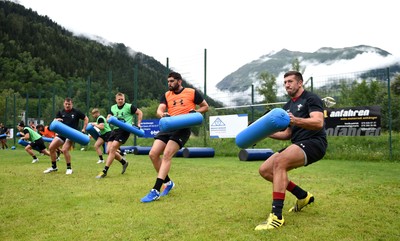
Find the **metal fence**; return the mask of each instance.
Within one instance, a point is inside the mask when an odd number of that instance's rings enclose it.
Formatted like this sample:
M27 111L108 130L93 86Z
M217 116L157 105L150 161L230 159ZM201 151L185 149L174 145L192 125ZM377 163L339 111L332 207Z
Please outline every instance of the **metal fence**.
M382 130L390 132L393 130L400 131L400 102L398 96L392 96L391 88L391 84L394 80L396 73L391 73L389 69L378 69L369 71L345 73L333 75L305 77L305 88L310 91L318 94L321 98L329 96L336 100L336 106L344 107L348 106L369 105L376 105L381 106L382 114ZM60 93L54 91L51 93L39 93L39 98L31 98L28 93L16 93L10 96L3 96L4 102L3 111L0 116L0 122L5 123L9 127L15 127L19 120L42 122L47 125L54 117L56 112L62 107L64 98L68 93ZM234 93L222 93L207 95L212 99L225 102L227 100L231 101L228 106L221 108L212 108L207 115L240 114L248 113L249 121L253 121L259 118L267 111L275 107L281 107L288 99L283 88L283 78L279 77L277 80L278 91L277 102L271 103L266 103L262 101L263 97L258 94L257 89L257 85L249 86L248 90L243 93L239 93L237 97L233 98ZM69 97L81 99L73 106L88 114L89 108L100 107L101 111L105 114L108 107L96 106L92 106L90 100L90 79L88 79L86 91L79 96L71 96ZM206 139L207 134L208 124L206 122L203 133ZM109 100L105 100L104 105L108 103L113 103L111 96ZM201 90L202 87L196 86ZM239 102L232 102L234 100Z

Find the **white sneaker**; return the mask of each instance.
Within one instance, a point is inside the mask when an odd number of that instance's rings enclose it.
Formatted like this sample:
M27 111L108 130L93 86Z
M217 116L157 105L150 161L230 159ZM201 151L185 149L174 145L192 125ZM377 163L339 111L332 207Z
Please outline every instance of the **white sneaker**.
M58 168L55 168L51 167L47 169L42 173L46 173L45 174L58 171Z
M73 170L71 169L67 169L66 171L66 175L71 175L73 172Z
M37 163L39 161L36 157L36 159L34 159L33 158L32 163Z
M98 160L97 164L105 163L104 162L104 160Z

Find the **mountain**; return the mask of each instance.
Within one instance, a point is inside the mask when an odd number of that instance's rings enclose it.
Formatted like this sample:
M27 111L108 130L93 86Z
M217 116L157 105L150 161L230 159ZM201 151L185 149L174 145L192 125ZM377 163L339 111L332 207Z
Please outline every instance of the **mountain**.
M118 92L125 92L128 102L133 102L136 95L139 107L145 107L152 103L158 103L159 98L167 89L166 75L171 70L153 58L143 53L135 51L121 43L110 43L100 37L78 36L58 24L46 16L41 16L31 9L27 9L22 5L9 1L0 0L0 80L2 90L11 90L21 96L28 96L32 98L50 98L54 95L60 98L67 96L73 97L77 106L88 108L93 106L106 109L114 100L113 95ZM221 104L206 96L208 104L215 106L221 106ZM184 80L184 86L193 87L190 83Z
M319 75L336 74L381 68L390 67L392 72L400 71L400 58L397 59L388 52L379 48L363 45L350 47L338 48L323 47L313 53L294 51L283 49L278 52L273 52L262 56L258 59L246 64L220 81L216 86L220 91L241 92L248 89L253 84L257 84L260 73L267 72L277 77L281 74L291 69L292 64L295 59L300 60L300 65L305 67L304 77L310 76L315 74Z

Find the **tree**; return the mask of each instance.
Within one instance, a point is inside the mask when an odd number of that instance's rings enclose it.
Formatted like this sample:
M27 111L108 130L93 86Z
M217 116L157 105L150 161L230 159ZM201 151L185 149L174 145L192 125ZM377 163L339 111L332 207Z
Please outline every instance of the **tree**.
M276 77L273 75L267 72L262 72L259 77L261 79L261 83L260 87L257 87L257 92L264 97L264 101L268 103L272 103L276 102L277 96L277 90L278 90L276 82Z
M295 58L292 63L292 70L298 71L299 72L303 74L306 68L307 67L302 67L299 59L297 58Z

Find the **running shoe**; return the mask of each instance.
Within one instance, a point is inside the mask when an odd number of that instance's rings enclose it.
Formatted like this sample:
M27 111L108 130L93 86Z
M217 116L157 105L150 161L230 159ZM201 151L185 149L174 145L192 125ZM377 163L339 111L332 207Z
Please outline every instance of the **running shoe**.
M302 199L298 199L293 207L289 209L289 212L298 212L306 206L314 202L314 197L311 193L307 192L307 194L306 198Z
M102 171L103 172L101 172L95 177L98 179L104 178L108 175Z
M174 182L171 179L168 183L164 184L164 189L160 196L164 196L168 195L168 194L175 186Z
M42 173L48 174L49 173L58 171L58 170L57 166L56 168L51 167L47 169Z
M278 219L278 217L272 213L271 212L268 218L265 222L262 223L257 226L256 226L255 230L269 230L276 229L280 227L284 224L284 220L283 216L282 219Z
M127 168L129 163L127 162L129 161L125 161L125 165L124 163L122 169L121 174L124 174Z
M160 195L159 191L158 191L154 189L152 189L146 196L141 199L141 202L146 203L158 200L160 196Z

